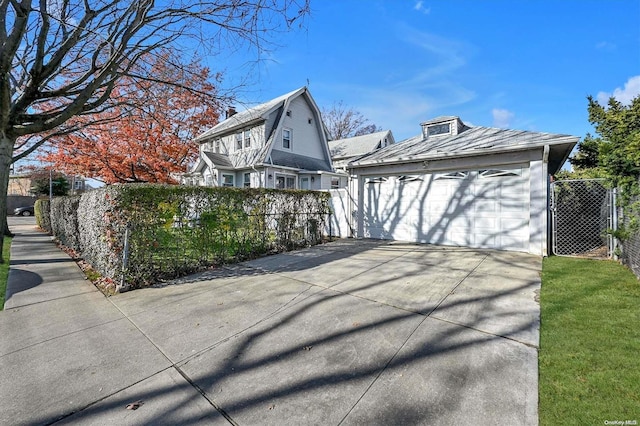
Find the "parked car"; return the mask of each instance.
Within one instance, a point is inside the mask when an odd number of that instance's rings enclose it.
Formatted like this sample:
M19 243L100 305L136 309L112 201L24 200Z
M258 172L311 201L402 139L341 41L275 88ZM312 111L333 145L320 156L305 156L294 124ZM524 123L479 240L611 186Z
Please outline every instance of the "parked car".
M19 207L14 209L14 215L17 216L30 216L34 215L34 206L22 206L24 207Z

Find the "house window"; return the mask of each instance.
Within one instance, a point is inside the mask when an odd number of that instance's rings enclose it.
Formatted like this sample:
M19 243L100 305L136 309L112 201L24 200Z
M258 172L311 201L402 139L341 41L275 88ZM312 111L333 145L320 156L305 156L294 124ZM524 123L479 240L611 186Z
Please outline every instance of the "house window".
M222 177L223 182L222 183L224 187L233 187L234 185L234 175L230 174L223 174Z
M456 171L458 172L453 172L445 174L440 175L436 177L436 180L445 179L458 179L458 180L467 178L470 172L466 171Z
M430 126L427 127L427 136L431 136L445 134L449 134L451 131L451 123L447 123L443 124L439 124Z
M205 186L213 186L213 176L209 174L208 174L204 176L204 180Z
M220 149L221 141L220 139L216 139L215 142L215 153L219 153L221 152Z
M387 181L387 178L385 177L371 177L366 179L366 183L371 184L378 184L383 183Z
M244 133L240 132L235 135L235 147L237 151L242 149L243 147L243 134Z
M284 175L276 175L276 189L295 189L295 178L294 176Z
M418 176L402 175L398 177L398 181L405 182L420 182L424 180Z
M282 145L283 149L287 149L290 150L292 145L292 131L289 129L283 129L282 134Z
M249 129L244 131L244 148L250 148L251 146L251 130Z
M332 177L331 180L331 189L338 189L340 186L340 178L338 177Z
M244 173L244 177L243 186L246 187L251 187L251 173Z
M490 169L486 170L479 170L479 178L487 178L505 176L520 176L523 170L519 169L505 170L498 169Z

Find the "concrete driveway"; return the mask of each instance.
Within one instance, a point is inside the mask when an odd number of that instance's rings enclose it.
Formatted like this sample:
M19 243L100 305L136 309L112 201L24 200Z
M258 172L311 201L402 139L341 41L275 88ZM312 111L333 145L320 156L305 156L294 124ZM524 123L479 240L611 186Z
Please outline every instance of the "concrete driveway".
M48 280L12 295L0 316L0 376L7 379L0 386L0 422L76 424L206 424L281 425L496 424L537 425L537 356L539 317L537 298L541 258L527 254L360 240L343 240L307 249L268 257L187 277L166 285L105 298L78 275L70 275L62 297L41 297ZM24 274L30 268L60 267L61 262L46 254L47 238L26 229L16 240L16 271ZM125 409L128 404L141 401L138 410Z

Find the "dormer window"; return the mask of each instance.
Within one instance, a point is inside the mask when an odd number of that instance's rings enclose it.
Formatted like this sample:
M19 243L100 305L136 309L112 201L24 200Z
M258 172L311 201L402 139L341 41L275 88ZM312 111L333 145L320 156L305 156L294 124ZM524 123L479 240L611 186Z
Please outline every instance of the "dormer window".
M437 135L450 134L451 132L451 123L445 123L443 124L438 124L427 126L427 136L433 136Z
M437 137L442 136L455 136L465 131L468 127L456 116L441 116L421 123L423 138Z

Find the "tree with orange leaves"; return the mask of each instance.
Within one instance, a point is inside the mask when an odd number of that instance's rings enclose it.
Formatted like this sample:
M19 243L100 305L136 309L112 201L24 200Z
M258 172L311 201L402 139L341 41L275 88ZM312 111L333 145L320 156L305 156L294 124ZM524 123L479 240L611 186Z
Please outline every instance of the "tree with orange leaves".
M170 63L166 54L147 58L153 68L154 80L123 77L112 91L113 107L95 114L75 117L70 124L80 130L51 138L46 153L39 156L40 161L52 163L54 168L70 175L81 175L109 183L155 182L160 183L175 183L175 173L184 172L187 166L197 155L197 145L192 142L193 137L218 123L221 107L215 85L211 80L219 81L220 74L212 76L209 70L196 62L181 66Z

